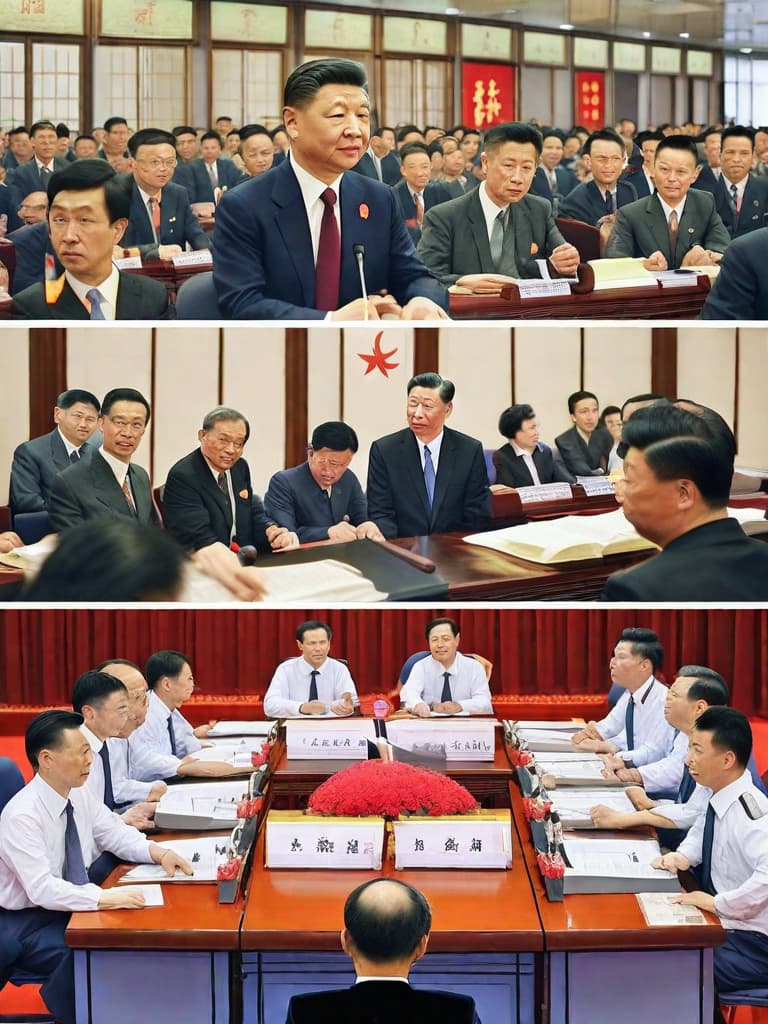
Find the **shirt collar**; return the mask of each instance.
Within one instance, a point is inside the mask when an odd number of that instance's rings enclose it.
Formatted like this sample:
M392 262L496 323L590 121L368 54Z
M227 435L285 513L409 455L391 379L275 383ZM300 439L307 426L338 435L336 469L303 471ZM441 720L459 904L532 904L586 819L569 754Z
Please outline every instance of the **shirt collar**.
M100 740L85 724L81 724L80 730L88 741L94 753L98 753L100 751L104 741Z
M718 818L721 819L730 807L742 794L746 788L751 788L753 784L751 775L749 771L745 770L744 774L738 779L712 795L710 802Z
M493 221L497 218L500 212L508 210L509 204L501 207L496 204L487 194L485 182L481 182L477 190L478 196L484 216L489 235L489 237L492 230Z
M363 982L388 982L397 981L405 983L407 986L409 983L408 978L400 976L358 976L355 983L359 984Z
M116 267L112 264L110 273L103 281L96 285L84 283L75 277L69 270L65 270L66 280L81 302L85 305L87 292L94 288L98 288L104 300L111 308L111 312L116 316L117 296L119 284L119 273Z
M123 462L110 453L105 450L103 444L98 451L107 463L117 479L118 484L122 487L129 470L129 464Z
M519 456L532 458L534 453L535 452L529 452L523 449L513 440L511 440L510 443L516 455Z
M302 195L307 206L318 200L324 191L329 187L335 191L338 200L342 173L332 182L328 184L315 177L301 166L291 151L289 159L293 170L296 176Z
M686 200L686 196L683 197L677 206L673 207L668 204L662 199L657 190L657 195L666 219L668 222L670 214L673 210L677 212L678 216L678 223L683 214Z
M630 699L637 705L642 704L647 697L651 687L652 687L655 682L655 678L652 674L634 693L630 695Z
M57 430L60 438L66 449L67 455L71 455L73 451L79 452L80 448L72 444L64 435L61 430L59 426L57 426Z
M54 822L60 818L66 806L69 797L63 797L55 790L36 772L29 785L32 789L37 791L42 802Z

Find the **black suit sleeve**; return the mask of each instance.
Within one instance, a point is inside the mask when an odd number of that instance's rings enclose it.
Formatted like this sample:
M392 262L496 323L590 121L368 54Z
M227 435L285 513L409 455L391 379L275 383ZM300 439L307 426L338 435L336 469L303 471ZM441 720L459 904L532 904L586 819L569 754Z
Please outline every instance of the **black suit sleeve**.
M212 526L210 513L202 499L199 487L190 479L180 472L171 472L166 481L163 497L163 504L165 523L168 530L185 549L195 551L221 540L216 534Z
M269 525L276 521L267 516L261 498L251 491L251 526L253 534L253 543L261 553L268 553L272 550L266 535L266 530ZM285 525L283 524L278 521L278 525Z
M467 527L473 529L481 529L487 527L491 517L491 498L488 480L488 475L482 447L478 441L476 446L466 485L464 515L464 521Z
M49 497L48 507L51 529L55 532L60 532L71 526L84 522L87 518L74 490L67 479L60 474L54 481Z
M386 538L398 537L398 527L392 482L390 478L389 469L381 452L378 442L374 441L370 447L366 493L369 517L379 528Z
M453 272L452 259L454 219L445 212L446 207L441 203L426 212L423 223L421 238L418 245L417 253L427 267L440 281L444 286L449 287L457 282L462 275Z
M23 444L18 446L14 453L11 471L10 496L10 506L14 514L47 510L47 505L43 492L41 468L38 462L32 457L28 445Z
M701 319L708 320L759 319L762 315L757 312L758 300L764 285L760 278L757 261L743 257L747 249L742 241L729 246L721 262L719 273L706 300L701 313Z

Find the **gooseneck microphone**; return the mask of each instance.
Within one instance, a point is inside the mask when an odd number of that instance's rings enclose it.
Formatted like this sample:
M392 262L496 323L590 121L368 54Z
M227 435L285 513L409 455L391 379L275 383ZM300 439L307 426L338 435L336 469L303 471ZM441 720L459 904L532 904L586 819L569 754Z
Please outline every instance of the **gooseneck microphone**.
M353 244L353 252L358 266L362 295L364 302L364 320L368 321L367 288L364 269L364 265L365 245L358 243Z

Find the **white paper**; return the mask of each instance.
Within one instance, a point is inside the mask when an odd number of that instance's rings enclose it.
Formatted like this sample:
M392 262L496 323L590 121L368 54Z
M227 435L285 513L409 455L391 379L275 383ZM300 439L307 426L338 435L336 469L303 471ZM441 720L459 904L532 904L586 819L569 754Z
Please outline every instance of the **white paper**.
M253 721L220 720L209 730L208 737L213 738L232 736L257 736L266 738L273 727L274 723L270 721Z
M622 813L634 812L635 808L623 790L590 788L578 788L572 789L560 789L548 795L566 828L594 828L589 812L591 808L599 804Z
M212 253L208 248L191 252L186 252L173 256L172 260L174 267L181 267L205 265L212 265Z
M377 870L381 868L384 837L384 821L380 817L373 821L353 818L343 821L325 821L320 816L309 816L300 821L284 821L272 812L267 816L266 831L266 867L271 868L312 868Z
M346 759L355 760L366 759L368 755L368 740L375 741L376 735L373 720L355 718L347 719L335 717L335 722L306 721L306 715L303 721L289 720L286 724L286 749L288 759ZM311 716L315 719L321 716Z
M544 501L557 500L570 500L573 496L570 483L556 482L547 484L535 485L517 488L517 494L522 504Z
M140 255L133 256L117 258L112 261L118 270L139 269L142 267L142 260Z
M397 870L404 868L498 869L510 867L512 861L510 820L485 820L479 817L467 816L465 820L445 820L416 817L393 822L395 838L395 866Z
M637 899L647 923L652 927L707 925L707 920L699 908L671 902L676 896L670 893L653 892L649 893L637 893Z
M135 892L140 892L144 895L145 901L144 907L135 909L144 909L150 907L160 907L164 905L164 897L161 885L126 885L120 888L122 891ZM133 909L135 908L123 908L126 909Z
M536 279L518 279L517 283L520 293L521 300L545 296L570 295L571 291L570 285L567 280L557 279L552 279L547 281Z
M163 866L159 864L141 864L133 868L120 879L121 883L128 884L132 882L166 882L195 881L216 882L217 866L227 861L227 853L230 847L230 834L218 836L203 836L192 839L174 839L157 843L161 848L173 850L192 864L193 875L189 876L177 869L173 876L168 876Z
M625 839L575 838L568 836L564 844L565 852L572 866L565 869L565 878L574 875L597 877L649 878L670 877L669 872L651 867L651 861L661 855L659 844L654 840L642 840L629 837Z
M407 719L390 721L386 723L387 739L391 744L416 753L422 752L426 754L442 752L443 747L447 761L493 761L495 753L495 721L469 718L457 721L453 715L441 721L432 723L427 720Z
M280 554L257 559L256 567L263 576L267 591L264 603L299 603L303 605L308 601L320 604L325 601L352 603L363 602L376 602L384 600L389 595L376 589L375 585L356 568L333 559L295 564L280 564ZM249 603L236 601L230 591L217 581L190 567L191 571L186 574L181 601L194 604Z

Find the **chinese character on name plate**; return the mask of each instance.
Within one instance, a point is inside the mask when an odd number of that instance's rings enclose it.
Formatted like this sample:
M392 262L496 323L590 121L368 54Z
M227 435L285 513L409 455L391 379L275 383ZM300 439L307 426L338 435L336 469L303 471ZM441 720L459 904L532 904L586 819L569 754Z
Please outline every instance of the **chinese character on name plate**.
M346 851L348 855L353 854L357 855L359 852L359 845L357 839L348 840L347 847L347 851Z
M471 842L470 849L471 852L482 852L482 840L475 838L473 838Z
M414 852L424 852L424 843L423 839L416 838L414 845Z
M301 843L298 838L295 837L292 841L290 849L291 849L291 852L295 852L302 851L303 848Z
M457 841L452 837L448 837L445 842L445 852L458 852L459 848Z
M335 844L326 837L323 836L318 839L317 846L317 853L333 853Z

